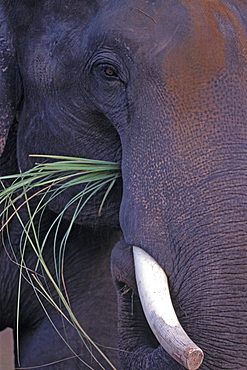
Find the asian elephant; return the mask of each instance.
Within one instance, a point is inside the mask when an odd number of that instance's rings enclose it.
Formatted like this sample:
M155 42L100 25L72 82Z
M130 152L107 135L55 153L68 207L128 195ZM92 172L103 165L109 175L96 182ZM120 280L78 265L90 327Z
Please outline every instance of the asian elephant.
M121 162L122 176L109 194L101 216L96 215L102 194L90 200L74 224L66 249L65 264L65 281L72 308L85 330L98 343L117 369L154 370L197 369L247 369L247 0L1 0L0 57L0 125L2 154L1 161L1 175L30 169L37 160L28 154L54 154ZM23 281L20 315L17 367L67 369L101 368L82 344L77 334L50 305L42 301L57 327L64 333L71 347L66 346L53 327L30 286ZM184 344L185 337L180 337L186 360L165 337L164 320L152 307L153 297L146 303L145 316L140 299L142 292L134 274L140 263L136 256L141 250L153 258L168 277L171 297L176 314L185 332L204 353L204 361L200 351ZM0 329L16 326L16 308L18 277L18 266L12 262L8 239L2 238L0 270ZM70 189L49 205L41 229L41 235L78 189ZM10 238L17 254L21 232L17 221L13 218L10 228ZM153 275L140 268L148 289L152 286ZM52 239L47 241L44 253L52 260ZM64 228L71 218L73 210L68 209L64 219ZM109 365L95 352L99 362L108 369ZM144 316L153 318L152 332ZM170 352L161 346L163 340L172 348ZM167 312L166 305L158 304L158 308ZM168 331L178 328L172 321ZM197 363L193 362L194 354L200 357ZM112 283L111 272L117 293Z

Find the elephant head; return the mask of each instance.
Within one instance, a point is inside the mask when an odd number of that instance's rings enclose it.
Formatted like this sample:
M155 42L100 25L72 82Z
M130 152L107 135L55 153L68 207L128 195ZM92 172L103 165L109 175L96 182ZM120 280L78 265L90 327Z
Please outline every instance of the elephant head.
M245 369L247 361L246 321L247 294L247 183L247 6L245 0L120 0L60 2L47 0L40 2L21 3L27 15L24 20L16 10L8 11L12 29L5 28L5 38L9 44L4 49L3 61L8 60L8 66L1 64L3 99L1 129L5 138L10 122L18 118L17 150L18 165L23 171L34 165L29 153L69 155L122 162L122 193L120 206L121 183L109 197L106 211L98 223L116 228L118 214L124 238L115 247L112 254L112 274L118 293L118 316L119 352L124 369L182 369L182 364L193 370L201 365L202 354L184 334L182 352L174 352L172 342L170 354L159 344L170 342L163 334L164 321L159 312L149 308L152 295L143 310L140 300L143 292L136 282L140 250L157 262L168 278L171 296L176 313L185 332L204 352L205 357L200 369ZM95 223L97 200L88 204L77 221L82 224ZM140 286L145 275L149 285L143 289L151 289L153 276L140 268ZM55 211L59 211L71 195L68 191L66 196L50 206ZM193 348L191 360L183 354ZM197 364L193 364L193 353L199 357ZM155 336L149 327L145 315L150 320ZM9 8L8 1L2 1L4 7Z

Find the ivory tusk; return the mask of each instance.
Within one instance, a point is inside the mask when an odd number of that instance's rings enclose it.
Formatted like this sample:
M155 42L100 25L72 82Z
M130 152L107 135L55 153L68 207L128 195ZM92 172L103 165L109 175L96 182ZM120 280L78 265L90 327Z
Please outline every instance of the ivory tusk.
M186 368L190 370L195 370L199 368L202 363L204 355L202 350L191 340L183 329L179 322L172 304L169 290L167 277L164 271L154 259L150 255L140 248L134 246L133 249L136 279L139 295L146 318L154 334L161 345L169 355Z

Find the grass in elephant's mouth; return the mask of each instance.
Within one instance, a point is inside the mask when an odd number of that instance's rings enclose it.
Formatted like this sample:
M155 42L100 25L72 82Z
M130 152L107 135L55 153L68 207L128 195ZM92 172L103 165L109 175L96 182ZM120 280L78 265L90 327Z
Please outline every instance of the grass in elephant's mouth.
M50 319L52 325L54 325L40 297L43 297L58 310L64 319L74 326L85 346L89 349L90 343L97 349L112 368L114 367L99 348L91 339L83 329L71 310L69 300L66 293L66 286L63 276L65 246L73 224L76 218L89 199L101 189L106 188L99 210L100 215L105 200L117 179L121 175L119 163L84 159L80 158L44 155L32 155L47 160L54 160L54 162L39 163L27 172L1 177L2 189L0 193L0 203L4 204L4 210L1 215L3 222L1 231L5 230L11 246L11 240L8 227L10 221L13 217L17 217L23 231L21 236L19 248L20 256L19 261L16 255L16 251L12 247L13 262L19 265L20 275L18 291L17 320L19 320L20 296L22 281L23 277L32 286L37 298ZM50 227L43 240L40 240L40 227L45 209L48 203L68 188L86 182L84 189L72 198ZM43 253L47 239L52 232L55 236L53 241L54 249L54 256L55 276L52 275L44 258ZM74 215L58 247L56 239L64 212L74 203L76 203ZM31 269L26 260L26 252L27 244L31 245L36 258L36 267ZM57 293L57 302L50 294L46 283L49 279ZM20 211L22 207L26 207L28 218L27 222L23 220ZM11 180L12 184L6 188L2 180ZM93 368L84 362L70 347L73 354L88 367ZM31 204L34 197L38 197L34 210ZM41 266L42 273L42 283L38 271ZM58 332L62 339L66 342L65 338ZM17 337L19 325L17 321ZM95 357L99 366L103 367ZM33 222L38 217L39 222Z

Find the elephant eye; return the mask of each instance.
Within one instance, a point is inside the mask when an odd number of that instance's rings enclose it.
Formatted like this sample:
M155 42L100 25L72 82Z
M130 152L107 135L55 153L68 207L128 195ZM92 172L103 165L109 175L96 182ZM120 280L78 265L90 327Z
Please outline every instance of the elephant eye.
M106 76L109 77L118 77L118 76L115 70L112 68L108 66L106 67L105 67L104 71Z
M101 69L103 77L104 77L109 80L119 80L119 75L117 70L114 66L108 65L100 65Z
M120 81L119 73L117 68L115 66L108 64L103 64L99 63L99 64L94 65L93 70L96 75L97 76L109 81Z

